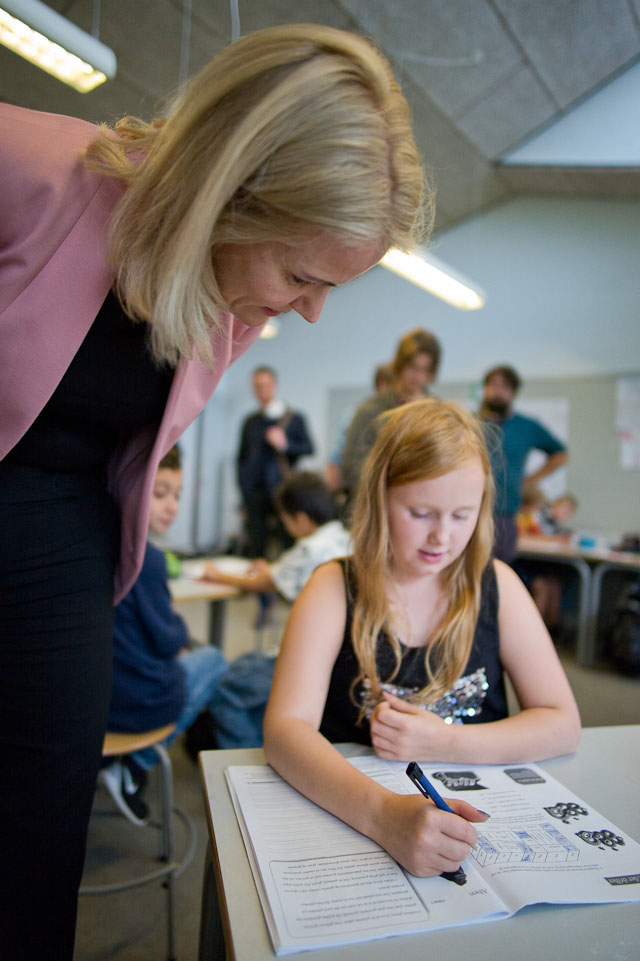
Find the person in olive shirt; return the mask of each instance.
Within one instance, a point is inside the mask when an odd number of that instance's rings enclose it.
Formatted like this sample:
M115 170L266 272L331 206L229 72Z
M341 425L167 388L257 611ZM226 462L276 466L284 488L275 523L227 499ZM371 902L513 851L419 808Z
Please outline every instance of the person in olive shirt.
M426 329L416 328L406 333L399 342L391 365L392 383L388 389L374 394L365 400L357 409L349 425L342 455L342 478L346 502L344 510L345 517L348 522L362 468L378 434L378 426L376 419L382 412L427 395L430 384L436 379L441 357L441 346L436 337Z

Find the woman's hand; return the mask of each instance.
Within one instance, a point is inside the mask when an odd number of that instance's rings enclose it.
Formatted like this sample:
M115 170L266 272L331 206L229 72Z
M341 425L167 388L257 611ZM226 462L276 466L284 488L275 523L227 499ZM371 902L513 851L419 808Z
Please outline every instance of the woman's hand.
M370 730L372 744L377 755L385 759L407 761L415 759L428 760L444 760L451 757L450 748L453 734L452 725L447 724L438 716L391 694L383 691L383 700L375 708L370 717Z
M398 795L391 793L380 809L379 829L375 831L375 840L405 869L415 876L429 877L457 870L477 841L477 833L471 822L483 821L487 818L464 800L446 799L454 813L442 812L432 803L421 797L410 795Z

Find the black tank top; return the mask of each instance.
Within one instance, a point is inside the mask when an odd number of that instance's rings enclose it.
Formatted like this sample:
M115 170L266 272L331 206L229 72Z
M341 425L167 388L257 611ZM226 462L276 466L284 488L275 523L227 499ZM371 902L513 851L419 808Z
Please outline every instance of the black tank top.
M131 321L124 313L114 294L110 291L85 338L53 394L27 432L6 456L7 462L54 472L92 473L104 470L111 454L121 439L131 436L139 427L161 421L175 371L167 366L159 367L154 363L147 343L148 327L146 323Z
M436 702L423 706L452 723L476 723L502 719L508 715L505 687L499 655L498 606L499 602L495 571L492 562L483 572L481 603L472 649L463 674L454 687ZM356 594L355 576L347 560L338 560L343 570L347 603L347 615L344 640L333 669L320 730L332 743L350 741L370 745L369 725L366 719L358 725L359 708L353 701L350 691L351 682L358 672L357 660L351 642L352 617ZM400 644L402 657L399 671L387 687L392 693L405 698L427 686L427 677L424 662L424 647L410 647ZM383 681L391 676L396 662L386 633L380 632L376 657L379 676ZM353 692L357 705L366 704L368 693L364 684L358 683Z

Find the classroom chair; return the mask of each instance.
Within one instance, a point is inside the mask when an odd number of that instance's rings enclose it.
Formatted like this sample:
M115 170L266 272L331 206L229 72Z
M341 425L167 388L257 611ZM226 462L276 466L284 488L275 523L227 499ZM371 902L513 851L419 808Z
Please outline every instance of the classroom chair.
M151 828L159 831L159 860L164 863L156 869L115 882L97 885L83 885L80 889L80 895L97 895L114 893L161 880L166 891L167 931L167 961L175 961L175 927L174 908L175 882L192 860L196 845L196 830L192 820L184 811L173 804L173 775L170 757L162 743L174 730L175 724L142 733L106 732L102 753L104 758L131 754L145 748L152 748L158 756L159 762L158 767L159 820L151 820L141 830ZM173 813L182 821L186 834L184 852L180 860L176 859L173 826ZM97 813L120 815L114 811Z

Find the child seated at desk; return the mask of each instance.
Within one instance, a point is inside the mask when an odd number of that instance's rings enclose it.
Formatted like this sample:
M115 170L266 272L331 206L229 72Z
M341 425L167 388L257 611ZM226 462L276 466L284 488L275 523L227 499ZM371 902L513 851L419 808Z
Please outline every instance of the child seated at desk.
M273 563L261 558L253 562L247 574L238 576L225 573L211 563L205 568L204 579L237 587L246 592L264 593L276 590L288 601L293 602L317 566L326 561L349 554L351 547L350 535L337 518L338 510L334 496L325 482L319 475L309 472L295 472L282 482L275 493L275 504L286 530L295 540L294 545L283 552Z
M424 398L383 415L383 425L364 468L357 495L352 529L353 557L317 568L292 609L276 668L264 726L266 760L301 793L380 844L409 872L423 877L456 870L478 838L472 824L486 817L463 799L449 800L454 813L443 812L420 796L397 795L355 770L330 742L354 741L371 745L382 758L461 763L522 763L575 751L580 737L580 716L568 682L535 604L513 570L491 557L493 481L482 432L475 418L455 404ZM508 673L520 704L520 713L508 717L503 671Z
M539 560L517 558L512 565L529 590L548 629L556 639L561 635L563 594L572 573L559 565ZM577 499L569 492L546 503L543 497L537 507L535 515L535 524L524 525L522 518L526 516L525 506L526 502L523 497L523 512L518 517L519 536L527 536L544 541L568 541L572 532L568 523L578 507Z
M208 646L189 651L189 637L185 621L173 610L167 582L166 560L163 552L148 542L140 575L130 592L115 609L113 683L108 723L109 731L142 732L176 722L175 730L164 743L170 744L189 727L201 710L210 704L222 678L227 670L227 663L219 649ZM147 771L157 762L157 756L151 748L113 760L101 770L99 777L121 812L134 824L145 824L148 817L148 808L143 796ZM150 508L149 529L153 535L164 535L176 517L182 482L180 455L177 447L173 447L159 464Z
M543 536L569 538L573 532L568 523L575 513L579 503L573 494L567 493L543 504L540 514L540 532Z
M545 501L544 493L538 487L529 487L523 491L521 507L516 517L516 522L518 537L534 536L541 533L541 509L543 508Z
M275 503L285 527L296 542L275 561L258 560L254 562L249 573L241 576L226 574L213 564L206 565L205 579L236 586L245 591L261 593L276 590L288 601L294 601L317 566L329 560L346 556L351 550L351 536L337 518L337 506L333 494L321 476L310 472L294 472L276 490ZM256 652L244 655L231 664L206 717L200 718L187 737L187 749L193 757L201 750L218 747L227 749L262 745L262 723L274 669L275 657Z

